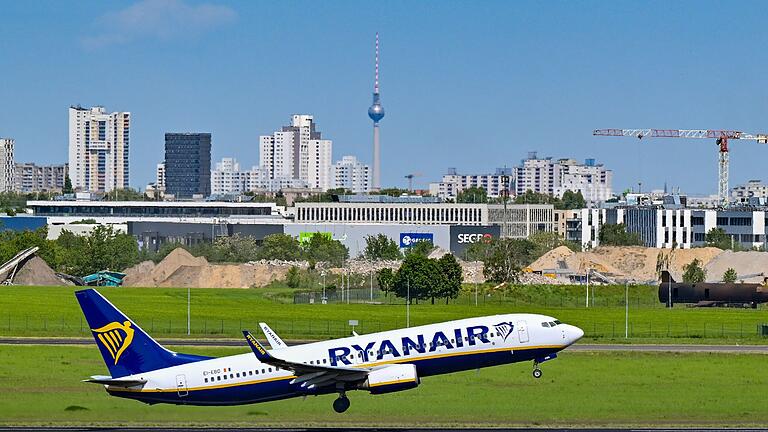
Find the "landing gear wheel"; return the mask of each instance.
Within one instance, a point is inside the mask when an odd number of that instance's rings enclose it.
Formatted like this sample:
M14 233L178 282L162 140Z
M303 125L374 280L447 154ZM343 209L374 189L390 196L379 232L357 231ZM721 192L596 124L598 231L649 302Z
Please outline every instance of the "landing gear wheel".
M542 372L541 370L537 368L538 369L534 369L532 375L533 373L533 377L537 379L542 377Z
M350 401L346 396L342 395L334 401L333 405L333 409L338 413L342 413L346 411L350 406Z

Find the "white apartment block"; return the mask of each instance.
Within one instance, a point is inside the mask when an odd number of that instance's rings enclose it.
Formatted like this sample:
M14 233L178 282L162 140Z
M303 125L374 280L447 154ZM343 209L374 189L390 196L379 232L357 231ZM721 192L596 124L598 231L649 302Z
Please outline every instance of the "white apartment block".
M69 108L69 168L73 189L88 192L105 192L129 187L129 149L130 113L126 112L107 113L104 107L83 108L79 106Z
M19 192L24 193L59 191L63 190L68 170L67 164L57 165L46 165L40 166L33 163L15 163L15 185L14 189Z
M15 189L15 183L14 179L15 175L14 146L15 143L13 139L5 138L0 138L0 192L9 192Z
M516 194L520 195L529 190L534 192L552 195L561 198L565 191L581 192L586 202L602 202L612 197L612 171L607 169L601 164L596 164L594 159L588 159L582 164L572 159L560 159L555 161L551 158L539 159L535 152L531 152L526 160L522 160L520 166L514 168L515 188Z
M351 191L354 193L369 193L371 186L371 174L369 166L361 162L354 156L343 156L342 159L336 162L333 168L334 188L343 188Z
M768 186L759 180L749 180L746 184L738 185L731 189L731 197L733 201L741 203L748 203L749 199L755 197L757 198L768 199Z
M502 168L498 168L494 174L488 174L470 175L458 174L455 168L450 168L447 174L443 175L441 182L430 183L429 188L430 195L439 197L443 199L448 199L455 200L459 193L466 189L475 187L485 189L489 198L497 198L502 197L505 187L509 188L512 183L512 169Z
M240 165L235 158L223 158L222 161L215 164L215 168L211 172L211 195L232 194L237 194L245 192L246 186L247 174L240 170Z
M285 126L271 135L260 136L259 148L260 166L265 169L270 182L269 187L273 187L278 184L304 184L312 188L318 188L326 190L332 187L332 140L322 139L321 133L315 130L315 124L312 115L292 115L291 126Z
M156 179L155 186L160 190L165 190L166 175L165 164L164 162L157 164L156 169Z

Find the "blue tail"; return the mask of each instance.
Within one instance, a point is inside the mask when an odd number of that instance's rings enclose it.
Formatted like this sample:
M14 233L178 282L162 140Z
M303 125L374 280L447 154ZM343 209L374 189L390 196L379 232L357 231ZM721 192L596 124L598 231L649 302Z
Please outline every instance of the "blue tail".
M165 349L94 289L88 289L75 292L76 296L105 362L113 378L117 378L164 368L208 359L208 357L180 354Z

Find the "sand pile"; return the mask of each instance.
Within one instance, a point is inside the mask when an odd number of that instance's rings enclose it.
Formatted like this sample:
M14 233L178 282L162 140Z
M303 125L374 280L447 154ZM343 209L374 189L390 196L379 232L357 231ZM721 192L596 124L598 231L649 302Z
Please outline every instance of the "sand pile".
M683 270L683 266L691 262L695 259L699 259L705 266L723 252L719 249L709 247L705 248L683 249L674 250L650 248L635 246L613 247L600 247L591 251L583 252L574 252L563 245L548 252L529 266L532 270L537 271L557 269L569 270L578 273L584 273L588 269L593 269L605 275L623 279L629 279L641 282L657 280L657 266L665 267L667 261L673 277L681 277Z
M33 256L24 263L18 270L14 277L13 282L14 285L45 286L53 286L70 285L72 284L59 278L43 259L37 256Z
M183 248L177 248L157 265L150 261L143 262L127 270L124 286L153 287L189 287L212 288L244 288L264 286L275 280L284 279L288 269L294 264L288 263L280 263L260 262L241 264L209 264L204 257L195 257Z
M739 281L759 283L763 281L763 276L757 276L761 273L768 277L768 253L764 252L750 251L740 252L724 251L705 265L708 282L718 282L722 280L723 275L729 268L733 268L737 273ZM744 276L755 275L750 277Z

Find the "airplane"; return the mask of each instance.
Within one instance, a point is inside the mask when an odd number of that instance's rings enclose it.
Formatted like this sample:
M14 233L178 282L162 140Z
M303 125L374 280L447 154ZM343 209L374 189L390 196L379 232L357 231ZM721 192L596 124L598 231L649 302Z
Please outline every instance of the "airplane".
M152 404L163 403L186 405L241 405L311 395L338 394L332 409L341 414L351 406L346 393L352 390L367 390L373 395L417 388L423 377L533 360L533 377L541 378L540 363L556 358L558 352L578 341L584 334L581 329L545 315L529 314L507 314L464 319L325 341L289 346L264 323L260 325L272 350L265 349L249 331L243 331L246 343L253 352L218 358L178 353L165 349L96 290L86 289L75 293L110 375L95 375L84 381L103 385L108 394Z

